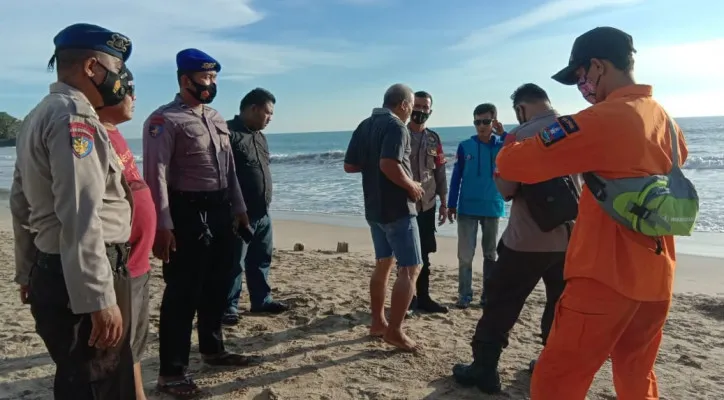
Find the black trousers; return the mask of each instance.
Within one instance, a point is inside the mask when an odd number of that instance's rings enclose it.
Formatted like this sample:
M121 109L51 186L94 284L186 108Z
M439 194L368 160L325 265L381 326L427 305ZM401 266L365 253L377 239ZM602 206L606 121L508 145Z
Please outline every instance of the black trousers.
M565 252L519 252L506 247L501 240L498 245L498 255L497 266L493 269L486 288L487 292L487 302L484 307L483 314L477 325L473 340L474 344L479 343L491 344L496 346L507 347L510 332L517 320L527 299L542 278L546 289L546 303L540 326L542 339L545 344L553 322L556 304L565 286L563 275Z
M429 287L430 265L429 254L436 252L437 248L436 237L436 206L429 210L421 212L417 215L417 220L420 238L421 248L421 252L423 263L417 282L417 297L429 296Z
M54 399L62 400L135 400L133 365L130 343L131 297L131 281L127 269L128 247L124 244L107 246L107 252L113 272L116 298L123 320L123 336L119 345L114 348L102 350L87 346L92 328L91 314L74 314L69 307L69 298L59 255L39 252L31 273L29 298L31 309L36 325L36 331L43 340L50 355L56 365L54 385Z
M224 347L221 321L226 306L227 298L232 282L229 277L232 266L234 246L233 217L226 190L215 192L170 192L170 210L174 226L174 234L176 242L176 252L171 252L169 262L163 264L163 277L166 284L161 304L159 330L160 376L171 377L184 375L188 366L194 316L197 316L197 327L200 353L210 355L224 352Z

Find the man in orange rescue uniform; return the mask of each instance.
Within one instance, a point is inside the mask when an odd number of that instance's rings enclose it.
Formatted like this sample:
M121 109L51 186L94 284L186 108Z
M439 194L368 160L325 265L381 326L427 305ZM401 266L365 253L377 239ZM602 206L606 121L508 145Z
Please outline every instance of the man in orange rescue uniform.
M653 366L660 346L662 331L671 302L675 263L674 241L672 236L662 237L662 252L657 255L655 239L629 230L616 222L603 211L588 188L584 189L580 200L578 217L567 252L564 275L567 285L557 305L555 320L547 343L535 367L531 387L531 400L584 400L596 373L609 356L612 360L615 389L619 400L646 400L659 398ZM564 85L577 85L583 96L593 105L577 114L557 118L556 123L532 138L517 143L510 137L496 159L501 178L531 184L566 175L593 172L608 179L668 173L672 167L669 118L663 107L652 98L652 87L635 83L632 75L634 50L631 35L610 27L598 27L578 37L574 43L568 66L552 77ZM683 135L677 127L680 159L673 162L683 164L688 154Z

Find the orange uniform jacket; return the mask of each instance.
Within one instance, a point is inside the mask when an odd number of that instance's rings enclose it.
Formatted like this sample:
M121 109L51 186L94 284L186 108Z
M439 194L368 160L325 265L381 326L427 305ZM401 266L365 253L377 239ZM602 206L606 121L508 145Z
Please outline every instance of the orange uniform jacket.
M506 145L497 156L497 166L502 178L523 183L535 183L566 175L587 172L595 172L605 178L619 178L668 173L672 167L672 154L668 114L652 97L652 87L645 85L631 85L612 92L606 99L575 115L559 117L557 121L560 125L527 140ZM654 239L632 231L615 222L597 203L590 190L584 188L580 201L578 217L566 255L565 279L578 278L589 278L605 284L628 298L639 301L662 301L671 299L675 266L675 244L672 236L662 237L663 251L659 256L655 252L656 244ZM677 126L680 164L685 161L688 153L683 135Z

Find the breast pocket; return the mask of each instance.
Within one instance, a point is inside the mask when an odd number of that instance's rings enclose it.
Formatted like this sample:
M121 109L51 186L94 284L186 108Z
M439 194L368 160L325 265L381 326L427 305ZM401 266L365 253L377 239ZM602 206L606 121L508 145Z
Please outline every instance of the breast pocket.
M220 121L214 123L217 133L219 137L220 146L220 150L226 152L230 151L231 147L230 140L230 132L227 125L225 121Z
M203 124L199 122L187 126L183 128L185 146L184 153L188 155L204 154L209 152L210 138L208 131Z
M436 168L436 161L438 157L438 153L437 149L433 148L428 148L426 152L425 163L425 165L428 170L432 170Z
M241 142L240 149L240 158L244 165L252 167L259 167L260 163L259 157L262 157L261 151L258 158L256 149L252 140Z
M259 141L258 145L257 143L259 157L261 162L267 165L270 164L271 156L270 157L270 152L268 148L268 145L265 138L263 140Z
M133 200L130 188L124 177L124 166L117 154L111 148L109 163L109 168L106 180L106 190L104 196L104 201L118 201L125 198L132 206L133 204Z

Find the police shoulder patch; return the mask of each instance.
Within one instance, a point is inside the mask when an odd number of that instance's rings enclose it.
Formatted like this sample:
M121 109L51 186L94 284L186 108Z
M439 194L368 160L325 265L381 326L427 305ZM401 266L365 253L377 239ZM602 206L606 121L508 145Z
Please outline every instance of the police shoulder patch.
M579 128L575 121L569 116L565 116L556 119L556 121L539 132L539 136L543 145L547 147L567 137L571 134L578 132Z
M573 117L568 115L569 116L562 116L558 118L557 119L561 126L565 131L566 133L571 134L579 131L580 129Z
M163 133L165 122L165 118L161 115L153 115L150 119L148 125L148 134L152 137L156 137Z
M86 157L92 152L94 144L94 136L96 132L96 128L91 125L84 122L69 122L70 142L74 156L80 159Z

